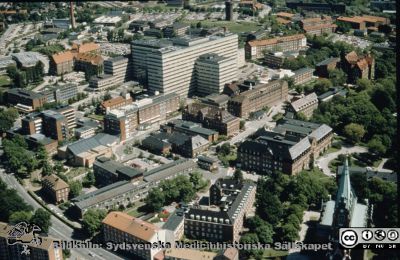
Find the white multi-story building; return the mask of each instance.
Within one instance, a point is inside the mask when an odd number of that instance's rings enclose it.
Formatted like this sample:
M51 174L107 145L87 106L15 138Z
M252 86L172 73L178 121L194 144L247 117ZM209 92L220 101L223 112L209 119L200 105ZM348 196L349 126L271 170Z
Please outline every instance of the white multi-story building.
M148 90L154 93L158 91L165 94L176 93L182 96L187 96L193 94L196 89L196 83L194 69L196 60L203 54L214 53L225 58L233 58L237 59L238 47L238 37L236 34L226 33L225 35L219 36L213 36L197 38L185 37L168 40L134 41L131 46L132 50L133 66L134 75L138 80L143 82L148 85Z
M196 87L196 92L200 95L207 95L215 93L219 94L223 91L225 83L230 83L235 80L237 80L238 71L237 64L237 60L235 57L231 58L225 58L213 53L211 54L205 54L200 56L196 61L195 65Z
M130 80L129 79L130 73L128 73L132 70L131 65L131 64L128 58L121 56L117 56L119 57L112 58L105 61L104 62L104 74L106 74L113 75L115 84L118 83L123 83Z

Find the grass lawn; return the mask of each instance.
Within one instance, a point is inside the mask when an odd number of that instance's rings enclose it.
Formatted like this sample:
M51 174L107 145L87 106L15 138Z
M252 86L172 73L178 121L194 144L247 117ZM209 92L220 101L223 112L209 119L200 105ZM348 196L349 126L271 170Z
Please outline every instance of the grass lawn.
M67 179L71 179L82 174L86 173L88 170L87 168L83 167L75 167L71 169L71 170L66 173L66 176L69 178Z
M201 21L202 26L206 28L215 27L227 27L228 30L233 33L238 33L251 31L255 31L263 27L257 24L259 23L251 22L245 22L225 21L207 21L193 20L183 20L182 23L187 24L196 24Z
M51 55L60 52L64 50L64 47L62 45L58 44L52 44L54 45L44 46L37 46L32 49L32 51L40 52L41 53L45 55Z
M275 259L277 257L283 257L288 255L288 251L283 251L271 249L266 249L265 251L264 249L263 259Z
M341 150L333 147L331 147L324 153L327 154L331 153Z
M125 210L125 214L126 213L131 216L135 217L139 217L145 215L146 213L139 210L139 209L146 203L138 201L140 202L135 202L134 206L130 208Z
M0 87L7 86L9 85L11 81L9 77L5 75L1 75L3 76L0 76Z
M103 121L104 117L105 116L101 115L91 114L92 115L88 115L87 117L95 120L102 121Z

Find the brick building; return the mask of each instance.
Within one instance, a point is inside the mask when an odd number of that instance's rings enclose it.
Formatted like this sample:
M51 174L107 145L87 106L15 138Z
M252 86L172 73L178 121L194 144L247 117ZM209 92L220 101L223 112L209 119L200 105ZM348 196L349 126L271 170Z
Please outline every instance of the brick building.
M330 57L316 64L315 71L316 75L320 77L327 78L329 77L329 71L335 69L338 65L340 61L340 59L335 57Z
M298 85L305 84L311 81L313 77L314 69L308 68L309 67L305 67L294 71L294 75L292 77L294 80L294 85Z
M187 106L182 113L182 119L184 120L196 122L202 124L206 128L213 129L217 131L222 135L231 136L234 134L239 132L240 119L234 116L225 110L219 109L215 107L200 103L194 103Z
M102 222L102 226L104 241L105 243L109 242L118 243L132 243L136 244L143 243L157 243L165 241L165 231L153 224L131 216L125 213L116 211L111 211ZM153 259L156 254L162 249L160 248L147 247L143 249L133 248L126 253L133 255L141 259Z
M352 29L365 30L369 28L376 28L380 25L385 25L390 24L390 22L389 18L374 16L367 15L363 15L361 16L347 17L341 16L337 18L337 22L348 24Z
M11 105L14 105L16 109L20 110L19 111L27 113L42 107L47 101L47 99L45 95L28 90L24 89L17 88L13 88L8 90L6 95L7 103Z
M318 36L323 34L326 33L332 33L336 31L337 25L333 23L332 17L328 16L320 16L322 17L309 18L301 20L300 23L301 28L305 31L306 34L310 35L314 35Z
M105 132L115 135L120 135L121 140L126 140L134 133L138 127L151 124L157 122L166 120L167 116L174 112L178 111L180 99L178 95L172 93L164 95L163 94L139 100L129 105L108 111L110 112L104 117L104 128Z
M203 239L214 242L238 242L240 238L240 233L242 230L244 220L251 209L255 201L256 185L251 182L247 182L241 183L232 179L218 179L209 189L210 206L202 206L194 208L190 208L185 214L185 236L190 239L202 240Z
M355 83L359 79L366 79L373 80L375 76L375 59L370 54L364 55L358 55L354 50L343 57L340 64L342 70L346 72L348 76L348 83Z
M329 126L322 124L323 125L298 120L283 118L277 125L273 130L262 130L258 131L253 139L248 139L241 144L238 149L238 164L242 170L254 171L260 173L270 173L276 171L280 171L287 174L296 174L305 169L309 169L313 164L316 158L330 147L333 136L333 131Z
M301 113L308 119L312 117L313 113L313 111L317 109L318 107L318 98L314 91L313 93L307 95L303 97L292 102L288 108L288 111L290 112L297 113L295 114Z
M286 81L282 80L277 80L269 83L257 86L250 90L241 93L235 96L229 101L228 106L228 111L232 114L236 116L245 118L249 117L250 113L258 111L266 107L271 107L275 104L279 102L287 100L288 90L288 85Z
M101 103L100 107L103 114L105 114L109 111L115 109L116 109L132 104L132 99L128 93L125 97L119 96L106 101L101 102Z
M64 51L66 52L62 52L54 54L50 59L50 73L54 75L61 75L72 72L74 68L74 54L70 51Z
M284 52L289 51L296 51L300 50L305 49L307 44L307 40L304 34L297 34L294 35L279 37L263 40L256 40L247 42L245 46L245 51L246 59L258 59L264 57L265 52L272 51L280 51Z
M218 140L218 133L217 131L201 127L201 125L189 121L179 120L181 119L177 119L175 120L170 121L165 125L161 126L161 128L165 131L170 133L175 132L183 133L187 135L192 136L199 135L204 138L210 142L213 142Z
M44 192L51 196L52 200L58 204L64 202L68 201L68 198L70 189L68 184L56 175L52 174L53 175L46 176L42 178L42 188Z

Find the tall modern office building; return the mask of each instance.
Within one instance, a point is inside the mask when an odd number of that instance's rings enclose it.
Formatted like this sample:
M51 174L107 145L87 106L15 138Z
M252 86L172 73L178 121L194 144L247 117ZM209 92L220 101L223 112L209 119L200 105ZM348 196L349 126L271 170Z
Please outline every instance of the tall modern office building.
M237 58L225 58L218 55L211 53L213 54L206 54L202 55L197 59L195 64L196 86L196 90L197 94L203 96L215 93L222 93L225 84L233 81L237 79L238 72L237 63Z
M186 96L194 94L196 89L196 81L194 68L196 60L203 54L213 53L225 58L237 58L238 48L238 35L230 33L225 33L224 35L218 36L215 35L206 37L196 38L190 37L174 38L170 40L145 40L133 41L131 48L132 52L134 77L143 83L148 86L148 90L153 93L159 92L165 94L176 93L182 96Z

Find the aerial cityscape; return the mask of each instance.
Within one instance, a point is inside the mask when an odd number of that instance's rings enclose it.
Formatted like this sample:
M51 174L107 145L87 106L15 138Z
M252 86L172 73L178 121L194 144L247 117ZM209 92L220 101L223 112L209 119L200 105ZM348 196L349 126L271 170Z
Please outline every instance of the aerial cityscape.
M398 179L398 152L396 90L396 2L392 0L299 1L295 0L181 0L148 1L0 2L0 260L127 259L159 260L326 259L400 259L400 249L397 183Z

